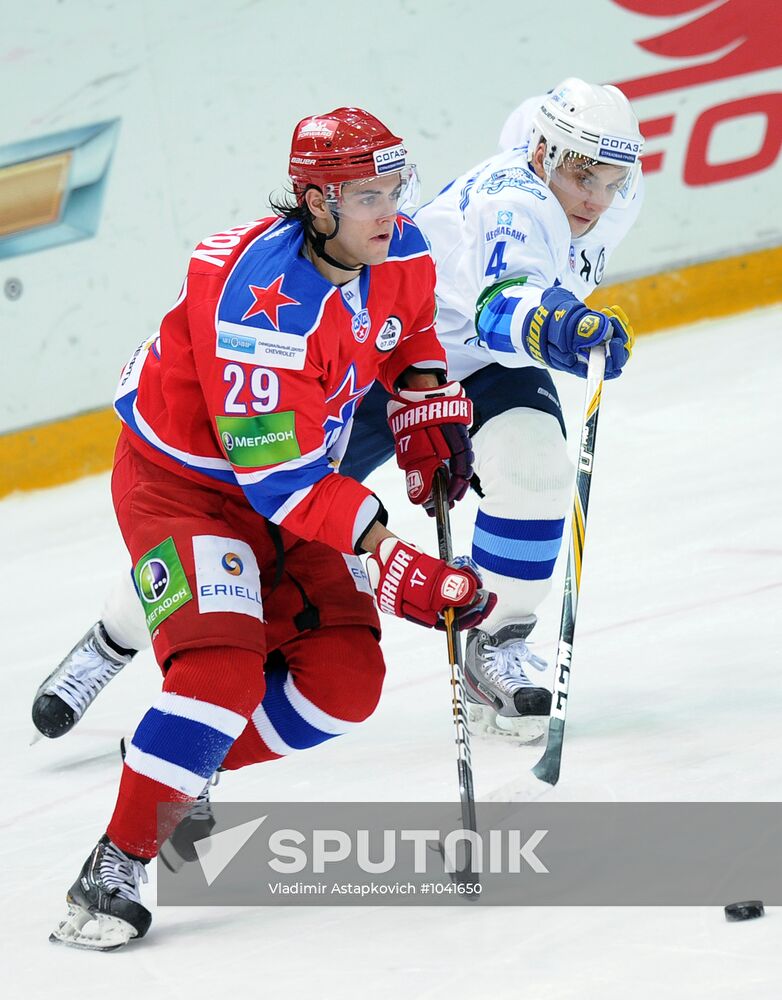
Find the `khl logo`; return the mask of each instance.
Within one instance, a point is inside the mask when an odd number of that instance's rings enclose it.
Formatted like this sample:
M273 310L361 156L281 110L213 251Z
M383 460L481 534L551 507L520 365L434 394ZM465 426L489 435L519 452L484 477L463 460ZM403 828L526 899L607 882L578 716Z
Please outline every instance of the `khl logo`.
M355 340L360 343L365 342L369 334L371 325L369 314L366 309L363 309L355 315L352 320L352 330Z

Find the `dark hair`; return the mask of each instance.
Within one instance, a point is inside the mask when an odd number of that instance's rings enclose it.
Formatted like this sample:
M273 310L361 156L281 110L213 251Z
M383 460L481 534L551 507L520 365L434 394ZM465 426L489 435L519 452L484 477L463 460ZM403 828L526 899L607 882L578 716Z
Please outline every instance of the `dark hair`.
M275 214L288 221L299 221L306 225L312 217L306 203L303 199L299 202L293 192L289 190L283 190L283 193L278 197L271 196L268 203Z

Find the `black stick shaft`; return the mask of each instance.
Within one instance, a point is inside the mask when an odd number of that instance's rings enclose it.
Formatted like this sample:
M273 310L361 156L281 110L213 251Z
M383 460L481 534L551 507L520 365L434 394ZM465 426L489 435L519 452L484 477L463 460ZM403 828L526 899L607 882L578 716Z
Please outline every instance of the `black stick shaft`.
M449 608L444 612L448 653L451 670L452 704L456 739L459 788L463 829L477 832L469 731L467 713L463 662L460 636L456 626L454 610ZM433 486L433 496L440 557L448 563L453 558L446 477L444 471L437 471ZM468 854L466 868L471 868L471 854Z

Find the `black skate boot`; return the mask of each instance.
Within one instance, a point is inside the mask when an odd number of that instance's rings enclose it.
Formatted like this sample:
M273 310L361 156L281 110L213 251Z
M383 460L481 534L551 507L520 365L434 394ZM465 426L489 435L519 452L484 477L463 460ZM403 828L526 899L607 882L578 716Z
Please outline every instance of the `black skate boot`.
M213 775L195 801L190 811L179 823L170 836L160 847L158 858L170 871L177 873L183 865L198 860L198 854L195 847L195 843L209 837L216 823L211 804L210 795L211 787L219 782L219 771Z
M83 865L80 875L67 894L68 915L50 935L50 941L84 949L105 951L118 949L134 938L142 938L148 930L151 922L151 913L140 903L139 884L147 882L146 863L125 854L104 835Z
M469 706L469 718L473 732L512 737L527 742L534 742L542 737L551 705L551 691L538 685L526 675L525 666L544 672L548 663L531 652L526 641L536 622L534 615L529 618L503 626L494 634L478 629L468 631L465 656L465 674Z
M78 722L91 703L114 676L132 659L136 651L117 647L110 640L102 622L98 621L85 635L51 674L43 682L36 693L32 709L32 718L37 731L45 737L56 738L70 731Z

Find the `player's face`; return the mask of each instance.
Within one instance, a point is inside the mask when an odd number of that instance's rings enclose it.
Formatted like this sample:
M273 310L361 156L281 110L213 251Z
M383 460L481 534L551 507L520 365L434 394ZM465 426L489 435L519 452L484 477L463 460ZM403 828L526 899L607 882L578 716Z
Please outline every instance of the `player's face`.
M613 202L627 180L627 168L605 164L594 164L574 159L565 161L551 173L549 186L567 216L572 236L576 238L585 234Z
M339 229L336 237L329 241L329 253L337 259L351 266L378 264L384 262L387 256L403 189L403 183L399 173L364 181L348 182L342 185L339 199L335 207L339 217Z

